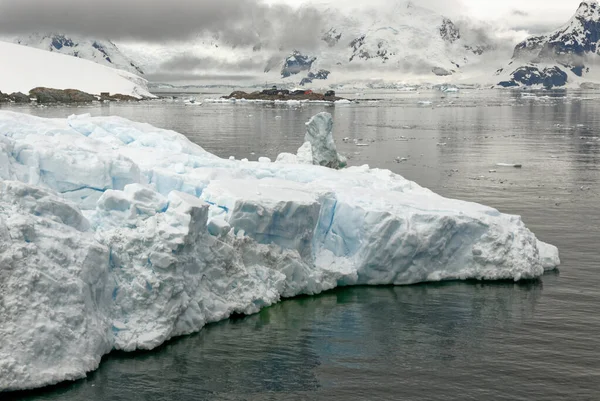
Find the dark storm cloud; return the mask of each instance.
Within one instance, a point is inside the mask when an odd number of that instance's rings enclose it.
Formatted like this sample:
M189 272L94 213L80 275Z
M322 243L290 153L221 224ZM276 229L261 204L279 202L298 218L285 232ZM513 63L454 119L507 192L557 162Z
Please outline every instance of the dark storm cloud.
M286 5L267 5L257 0L53 0L0 0L0 34L23 34L50 31L121 40L132 40L156 42L187 40L196 36L208 34L232 45L254 45L260 43L278 46L309 48L316 45L323 16L315 9L310 7L293 8Z

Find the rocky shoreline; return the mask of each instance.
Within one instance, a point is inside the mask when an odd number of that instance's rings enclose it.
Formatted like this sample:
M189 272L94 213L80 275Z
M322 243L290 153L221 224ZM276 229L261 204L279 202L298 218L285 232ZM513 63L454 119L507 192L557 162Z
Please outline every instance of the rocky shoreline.
M227 96L223 96L224 99L234 99L239 100L243 99L248 100L258 100L273 101L278 100L282 101L295 100L324 101L333 102L346 99L334 95L332 96L325 96L325 94L317 93L311 93L295 94L285 93L280 91L276 94L266 94L262 92L256 92L248 93L241 91L235 91Z
M95 95L73 89L57 89L51 88L39 87L31 90L28 95L20 92L8 94L0 92L0 103L12 103L23 104L27 103L48 104L58 104L89 103L97 101L103 102L106 101L137 101L142 100L132 96L117 94L102 93L101 95Z

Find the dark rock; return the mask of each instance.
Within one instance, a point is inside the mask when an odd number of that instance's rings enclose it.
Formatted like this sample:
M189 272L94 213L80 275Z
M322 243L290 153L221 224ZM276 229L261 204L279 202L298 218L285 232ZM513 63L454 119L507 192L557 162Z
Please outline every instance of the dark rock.
M333 47L338 43L342 36L341 32L340 34L337 33L336 29L332 28L330 30L323 35L322 40L326 42L327 43L329 47Z
M309 72L308 77L309 78L313 79L324 80L328 79L328 77L330 73L330 71L322 69L320 69L315 73Z
M27 95L20 92L16 92L9 95L9 96L12 101L16 103L29 103L30 101L30 97Z
M546 89L550 89L557 87L565 86L568 79L568 74L557 67L552 67L541 70L539 68L530 66L520 67L511 74L512 79L508 81L501 81L498 85L504 88L522 86L543 85Z
M439 29L440 35L444 40L453 43L461 37L459 29L456 26L450 19L444 18L442 25Z
M55 35L51 38L52 40L52 48L59 50L64 47L74 47L75 45L71 39L63 35Z
M432 70L433 73L438 76L447 76L452 75L452 72L440 67L434 67Z
M574 74L580 77L584 76L583 75L584 67L582 66L575 66L577 67L572 67L571 70Z
M322 69L321 69L316 72L317 73L309 72L307 76L308 77L303 78L300 83L300 86L304 86L313 82L313 80L326 80L330 74L330 71Z
M331 101L331 102L343 99L334 95L333 97L329 91L326 95L309 91L304 92L283 94L281 91L277 94L268 94L261 92L246 93L242 91L236 91L227 96L222 97L227 99L268 100L272 101L279 100L321 100Z
M307 71L311 69L312 65L316 60L316 57L312 57L306 56L302 54L298 51L294 51L289 57L287 57L282 68L281 73L282 78L286 78L299 73L303 71Z
M387 41L381 40L377 43L377 50L375 53L371 53L363 48L362 47L365 43L366 36L363 35L353 40L350 44L350 46L353 50L353 53L349 59L350 62L354 60L357 57L366 60L376 58L380 58L384 63L389 59L389 55L393 55L395 53L388 53L387 47L388 45Z
M30 92L30 96L36 99L38 103L82 103L91 102L97 100L96 96L77 90L69 89L63 90L39 87L31 90Z
M135 102L139 101L139 99L128 95L118 94L119 93L111 95L106 96L102 96L100 100L105 101L105 100L112 101L135 101Z

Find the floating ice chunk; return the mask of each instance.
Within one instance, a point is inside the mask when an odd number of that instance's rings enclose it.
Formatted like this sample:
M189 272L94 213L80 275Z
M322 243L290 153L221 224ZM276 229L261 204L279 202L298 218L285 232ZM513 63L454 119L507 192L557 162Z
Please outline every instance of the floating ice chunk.
M297 164L298 164L298 156L290 153L282 153L277 156L276 163Z
M496 166L501 167L509 167L518 168L522 168L522 164L503 163L497 163Z
M558 250L555 246L539 241L538 240L537 245L539 251L541 263L545 270L553 270L561 264Z
M311 120L306 124L307 128L307 132L305 137L305 141L310 143L312 152L313 164L336 169L342 168L346 166L346 159L338 153L334 141L332 133L333 127L333 120L331 114L327 113L319 113L311 118Z
M259 157L258 162L261 163L270 163L272 162L270 158L266 157Z

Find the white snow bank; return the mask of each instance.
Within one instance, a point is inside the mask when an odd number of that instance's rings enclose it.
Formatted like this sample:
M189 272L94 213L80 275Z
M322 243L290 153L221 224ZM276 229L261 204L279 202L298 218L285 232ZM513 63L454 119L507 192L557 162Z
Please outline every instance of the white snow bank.
M60 54L0 41L0 50L3 60L0 64L0 91L5 93L20 92L27 94L32 89L39 87L45 87L57 89L76 89L88 93L98 95L103 92L117 93L137 97L154 97L147 89L147 80L128 72L100 65L91 61Z
M403 284L452 279L532 279L559 265L557 248L539 241L524 225L521 219L478 204L446 199L388 171L358 167L336 170L310 165L221 160L177 133L114 117L82 116L50 120L9 112L0 112L0 317L0 391L32 388L83 377L98 366L101 356L112 350L152 349L173 337L199 331L205 324L226 318L233 313L253 313L284 298L302 294L314 294L342 285L373 284Z

